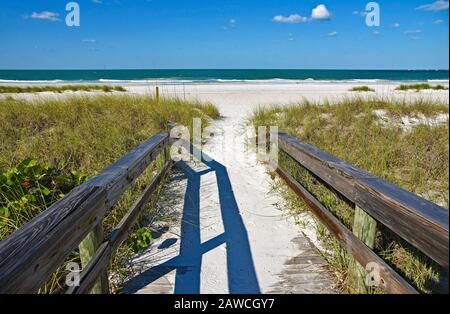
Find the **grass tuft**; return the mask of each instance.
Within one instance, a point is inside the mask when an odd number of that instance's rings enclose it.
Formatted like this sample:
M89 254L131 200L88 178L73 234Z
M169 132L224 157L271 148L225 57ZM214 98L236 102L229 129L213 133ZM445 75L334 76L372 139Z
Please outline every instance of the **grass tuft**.
M115 91L122 92L126 92L126 89L120 86L96 85L65 85L61 86L29 86L25 87L11 86L0 86L0 93L32 93L49 92L62 93L66 91L73 91L71 92L80 91L90 92L95 91L110 92Z
M374 92L376 91L372 89L367 86L356 86L358 87L354 87L349 91L358 92Z
M441 85L431 85L427 83L420 83L422 84L403 85L398 86L396 89L396 90L403 91L414 90L418 92L418 91L425 90L447 90L449 89Z

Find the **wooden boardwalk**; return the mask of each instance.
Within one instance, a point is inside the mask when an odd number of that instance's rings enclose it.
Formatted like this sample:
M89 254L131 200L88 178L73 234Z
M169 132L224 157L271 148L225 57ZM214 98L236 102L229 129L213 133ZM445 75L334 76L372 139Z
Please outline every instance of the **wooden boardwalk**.
M151 294L192 293L265 293L286 294L299 293L304 294L337 293L335 278L328 271L326 262L311 242L306 238L292 221L268 204L260 204L261 208L254 208L254 212L266 206L260 213L269 216L264 219L272 223L273 228L265 227L267 234L272 236L272 243L261 244L265 239L251 233L259 229L245 224L253 222L246 212L233 205L234 201L230 201L221 208L220 200L217 194L221 188L214 188L218 184L215 175L208 175L209 167L202 163L178 164L178 169L173 175L172 182L160 200L160 206L168 210L156 225L165 227L153 231L156 238L152 247L135 257L131 264L135 266L136 275L125 284L125 293ZM230 219L242 221L229 228L222 219L227 216L222 211L229 212ZM287 233L291 239L284 238L277 240L281 232ZM197 187L195 181L195 174L202 174ZM239 188L243 181L234 185ZM234 198L232 191L226 191ZM175 196L180 202L173 202ZM175 206L166 206L170 202Z
M248 149L245 136L235 125L241 122L234 116L211 122L214 129L221 130L202 145L202 151L193 150L195 157L203 153L204 159L177 163L170 187L161 200L161 208L169 209L168 220L173 219L168 230L156 242L153 246L134 261L138 265L136 276L127 283L125 290L130 293L283 293L340 293L336 288L336 280L328 271L327 264L313 244L309 242L289 213L277 207L282 198L271 191L273 183L265 166L258 161L254 152ZM171 207L163 205L169 202L175 205Z

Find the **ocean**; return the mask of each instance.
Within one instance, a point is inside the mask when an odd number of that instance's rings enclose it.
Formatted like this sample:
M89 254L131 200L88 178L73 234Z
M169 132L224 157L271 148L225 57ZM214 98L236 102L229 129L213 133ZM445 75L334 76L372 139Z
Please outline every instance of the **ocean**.
M332 81L365 80L408 81L449 81L449 70L275 70L248 70L242 69L216 70L188 69L178 70L173 69L171 70L0 70L0 82L33 81L82 81L91 82L98 81L102 82L125 81L168 80L215 82L220 81L244 81L267 80L305 80Z

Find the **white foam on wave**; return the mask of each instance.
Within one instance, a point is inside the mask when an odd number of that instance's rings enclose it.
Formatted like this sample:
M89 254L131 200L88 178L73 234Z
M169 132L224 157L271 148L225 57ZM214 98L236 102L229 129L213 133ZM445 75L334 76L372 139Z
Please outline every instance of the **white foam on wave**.
M22 83L31 84L35 83L36 84L55 83L66 82L63 80L10 80L0 79L0 82L3 83ZM69 82L68 80L67 82Z
M431 80L427 80L427 82L432 83L444 83L449 84L449 80L448 79L444 80L440 79L429 79Z

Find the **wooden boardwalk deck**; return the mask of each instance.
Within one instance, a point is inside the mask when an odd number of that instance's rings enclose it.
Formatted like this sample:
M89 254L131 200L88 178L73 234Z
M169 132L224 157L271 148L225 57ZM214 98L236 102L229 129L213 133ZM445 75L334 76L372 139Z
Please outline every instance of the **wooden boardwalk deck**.
M271 220L275 228L266 229L268 233L272 233L273 243L262 245L256 241L258 235L250 234L257 228L246 228L245 223L251 221L243 217L241 227L246 230L231 230L235 235L230 237L224 233L220 203L209 190L217 192L215 176L204 174L198 194L194 195L189 182L191 175L185 171L185 165L173 174L172 182L160 200L160 205L167 209L156 225L164 227L152 231L156 238L152 247L135 257L132 262L136 275L125 284L125 293L150 294L195 293L263 293L286 294L300 293L304 294L337 293L335 278L329 273L326 262L315 247L301 232L288 217L276 212L265 220ZM281 241L275 239L280 236L274 232L283 232L283 229L291 238L286 244L284 236ZM207 171L205 165L198 164L191 169L199 173ZM225 211L238 210L237 216L245 216L246 212L229 206ZM229 248L237 251L237 255L233 255L233 251L227 252ZM239 243L237 248L233 248L233 242ZM178 198L180 202L174 202L174 197ZM258 259L251 259L255 254ZM266 208L263 213L269 214Z
M272 182L266 168L257 161L254 152L249 151L242 134L238 134L231 118L213 122L213 126L223 131L204 143L202 150L209 161L179 162L166 196L161 199L161 207L169 210L167 217L171 221L169 230L156 240L155 245L133 261L137 266L137 275L127 283L125 291L133 293L318 293L337 293L335 279L327 272L325 260L303 234L290 214L278 208L276 204L281 201L280 196L271 192ZM169 201L173 204L172 208L163 205Z

